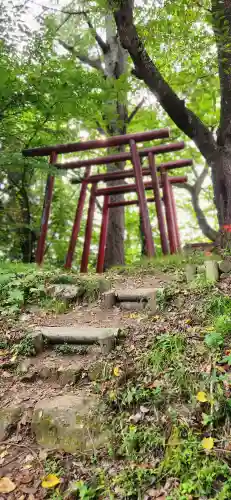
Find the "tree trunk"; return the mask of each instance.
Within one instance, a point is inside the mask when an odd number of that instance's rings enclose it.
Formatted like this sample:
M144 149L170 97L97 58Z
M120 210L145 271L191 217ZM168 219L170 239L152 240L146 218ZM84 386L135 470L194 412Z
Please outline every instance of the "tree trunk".
M26 174L24 170L23 172L10 172L8 175L9 190L10 196L14 198L14 204L16 199L16 201L18 208L18 214L16 222L16 232L21 252L21 257L23 262L26 263L34 262L35 252L35 246L37 238L35 232L31 228L31 218L30 203L28 193L28 187L25 181L25 176Z
M112 8L117 26L122 46L128 50L134 64L133 74L138 78L143 80L173 121L195 144L211 168L214 196L220 229L220 243L222 247L231 247L231 120L231 53L230 49L231 41L231 0L212 0L212 18L214 34L216 39L221 96L221 104L220 123L217 140L214 138L213 134L195 113L186 106L184 100L180 99L164 78L147 52L135 26L133 16L134 0L125 0L121 1L109 0L109 4Z
M142 217L140 213L139 218L139 230L140 234L141 250L141 257L147 256L146 255L146 251L145 236L143 230L143 228Z
M124 252L124 207L117 207L109 210L109 219L107 240L105 258L105 269L109 268L116 265L124 265L125 261ZM107 50L104 56L105 66L105 74L108 79L117 80L126 72L127 60L127 56L116 33L116 27L112 15L106 15L106 36ZM109 116L107 131L109 135L120 135L126 133L127 114L126 99L126 91L122 97L122 102L115 98L106 103L106 117ZM124 170L124 162L118 164L112 164L107 166L107 171ZM110 202L119 201L123 199L123 195L110 196ZM108 186L115 184L123 183L125 181L117 182L108 182ZM123 151L124 147L116 149L116 152Z
M217 239L217 244L223 248L231 248L231 147L230 149L225 146L219 148L219 152L211 163L212 177L214 193L214 201L217 211L220 230L220 233Z
M34 231L32 231L30 227L31 223L30 204L26 187L21 187L18 194L20 207L21 209L22 226L19 231L20 243L22 255L22 261L25 263L29 263L34 262L35 258L34 252L35 248L36 238Z

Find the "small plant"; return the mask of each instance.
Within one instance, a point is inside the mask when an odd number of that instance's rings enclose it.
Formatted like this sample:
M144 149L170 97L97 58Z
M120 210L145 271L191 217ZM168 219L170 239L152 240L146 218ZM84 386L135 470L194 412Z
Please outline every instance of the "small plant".
M147 456L148 453L159 456L163 453L165 441L163 435L161 435L157 427L149 426L148 427L142 426L130 425L122 431L122 444L120 450L122 454L131 459L135 459Z
M66 343L58 345L55 348L55 350L57 354L68 355L77 354L82 355L86 355L88 351L88 347L86 346L79 346Z
M231 314L231 299L230 297L219 294L214 294L211 298L207 298L205 310L206 310L207 315L216 316L218 316L226 314Z
M215 349L220 347L223 346L224 342L224 339L221 333L217 332L213 332L206 335L204 340L206 345L211 349Z
M227 315L219 315L214 322L214 330L224 335L224 336L230 334L231 332L231 317Z
M79 495L75 498L77 498L81 500L94 500L98 498L101 498L100 493L101 491L102 493L102 486L100 485L90 485L85 482L86 481L80 480L71 484L71 486L68 490L67 494L71 494L71 498L75 495Z
M0 349L7 349L9 346L7 342L3 340L0 340Z
M175 291L173 286L168 286L163 289L159 289L157 292L156 299L158 308L160 311L164 311L173 297L175 296Z
M59 460L54 458L47 458L45 461L44 466L44 470L47 475L49 474L53 474L57 476L58 477L65 475L65 471L61 464Z
M214 283L209 281L207 281L206 276L202 274L199 274L195 276L195 278L190 284L189 288L198 292L203 292L207 290L212 290L214 287Z
M160 371L168 366L170 366L172 362L176 360L177 358L181 357L184 351L186 342L184 338L180 335L164 334L158 337L157 341L154 345L152 350L150 353L148 358L149 362L153 367L154 371L158 373Z
M33 340L30 334L27 334L20 342L20 343L15 345L13 349L15 354L30 357L30 356L34 356L36 355L36 351L34 345Z

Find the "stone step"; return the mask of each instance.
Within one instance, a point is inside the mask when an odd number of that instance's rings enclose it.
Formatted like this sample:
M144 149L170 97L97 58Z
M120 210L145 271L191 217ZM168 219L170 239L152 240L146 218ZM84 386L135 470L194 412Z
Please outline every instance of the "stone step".
M104 425L103 418L105 411L103 407L99 411L99 399L93 394L86 394L82 391L81 395L75 395L71 393L52 398L44 399L36 404L33 414L32 421L32 429L35 435L37 443L41 446L47 449L55 449L71 453L91 454L108 443L109 437Z
M120 305L123 309L132 309L131 303L135 303L134 304L133 310L140 310L146 307L150 313L155 314L157 306L156 305L156 298L157 292L161 288L139 288L135 289L127 289L123 290L109 291L103 294L103 306L105 309L109 309L116 305ZM141 305L144 304L144 307Z
M128 302L123 301L119 303L119 305L120 309L130 311L143 311L145 308L147 304L146 302L142 301L137 302L132 301Z
M106 360L98 359L100 354L100 350L98 346L90 346L86 355L72 354L61 355L52 350L46 351L35 357L24 359L18 364L18 375L22 383L31 384L38 380L48 381L52 384L55 383L61 386L72 385L78 384L81 379L86 377L93 381L100 379L107 373L110 375L111 371L110 365Z
M100 345L102 352L106 353L113 349L117 337L118 337L120 329L118 328L107 328L85 327L86 328L78 327L68 327L63 326L59 327L42 327L36 328L36 330L32 336L34 341L34 345L37 352L41 352L44 347L44 340L49 344L60 344L64 343L77 344L94 344L96 343Z
M156 294L156 289L150 288L151 289L141 288L137 288L139 289L135 289L119 290L115 291L115 294L117 301L122 302L136 302L143 301L147 302L152 294Z

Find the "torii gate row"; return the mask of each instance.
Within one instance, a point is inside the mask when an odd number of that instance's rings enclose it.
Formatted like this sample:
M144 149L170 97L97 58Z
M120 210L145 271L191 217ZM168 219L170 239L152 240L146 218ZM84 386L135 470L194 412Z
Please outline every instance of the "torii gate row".
M157 175L153 155L183 149L184 143L163 144L138 151L136 146L136 142L140 142L169 137L169 129L161 129L140 133L128 134L120 136L114 136L104 140L100 140L88 141L80 143L66 144L30 149L23 151L24 156L41 156L50 155L50 164L58 168L67 169L79 168L85 165L86 169L78 204L73 230L66 261L66 267L71 267L72 258L77 237L85 199L87 185L89 181L90 171L90 165L97 164L106 164L118 161L124 161L128 159L132 161L134 169L133 171L128 171L128 177L135 177L136 182L135 187L135 192L137 192L146 245L146 251L148 256L154 256L155 252L148 212L145 191L147 187L143 182L143 174L140 162L140 156L149 156L149 163L152 180L151 186L155 192L153 179ZM118 146L125 144L130 144L130 153L122 153L115 155L93 159L73 161L60 164L57 163L57 157L59 153L63 153ZM52 198L54 182L54 175L49 173L47 179L44 202L40 236L37 250L36 261L39 265L43 261L45 246L45 242L48 226L48 222ZM191 160L179 160L177 166L176 162L169 162L169 165L163 164L161 169L162 183L164 190L164 197L165 207L169 206L167 220L169 216L169 228L173 221L173 214L170 222L170 213L174 213L171 191L171 183L163 170L192 164ZM92 194L89 206L90 213L94 214L94 204L92 200L96 196L97 186L96 182L100 180L104 180L106 176L111 174L103 174L103 178L93 180L92 190ZM162 247L165 253L168 251L166 241L164 244L164 234L161 234ZM112 173L116 176L113 180L117 179L121 171ZM176 241L174 246L172 241L172 252L176 250ZM124 171L122 179L127 177L126 171ZM156 206L160 203L155 195ZM86 246L90 243L85 240ZM157 177L155 183L158 187ZM187 181L184 177L182 182ZM173 232L176 233L176 226ZM97 195L101 192L99 189ZM154 164L154 168L150 165Z
M156 197L147 199L146 202L154 201L156 205L158 223L160 234L162 250L165 255L169 253L168 242L169 237L170 253L176 253L180 248L180 236L177 221L175 200L172 189L172 185L187 182L187 176L175 177L168 177L167 172L163 172L160 179L154 184L153 181L145 182L144 187L145 191L153 190ZM137 188L136 184L128 184L97 189L96 184L92 184L85 232L84 246L82 256L80 270L83 274L87 272L90 251L90 247L93 227L93 222L95 207L96 197L104 196L100 237L98 255L97 265L96 269L98 273L102 273L104 269L104 264L106 243L109 214L109 209L115 207L131 205L139 205L139 200L123 200L116 202L110 202L110 195L114 194L137 193ZM76 242L71 239L67 256L65 267L70 269L73 256L73 248ZM160 192L160 187L163 187L164 197L163 199L165 207L168 236L166 234L164 214L162 208ZM152 239L154 251L155 256L155 249L153 239ZM141 214L142 223L144 222Z

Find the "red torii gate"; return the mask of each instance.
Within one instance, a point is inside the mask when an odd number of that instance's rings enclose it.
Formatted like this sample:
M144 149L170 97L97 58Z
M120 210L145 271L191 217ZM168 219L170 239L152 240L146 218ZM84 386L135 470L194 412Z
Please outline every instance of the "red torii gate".
M169 178L167 173L169 169L192 165L192 160L180 160L161 164L156 168L154 159L156 154L180 150L184 148L183 142L153 146L145 149L137 150L136 143L156 139L169 137L169 129L161 129L141 133L137 133L111 137L105 140L96 140L70 144L65 144L29 149L23 151L24 156L50 156L49 163L59 169L72 169L85 167L85 174L81 181L72 180L73 183L81 182L82 184L65 265L66 268L71 268L72 261L81 221L88 183L92 184L85 235L84 247L81 264L81 272L87 271L95 203L96 196L104 196L104 201L97 268L97 272L103 271L105 249L107 232L108 214L109 209L116 206L123 206L134 204L139 204L145 239L147 256L151 257L155 255L155 250L147 206L147 202L155 200L161 240L162 250L164 254L168 253L168 241L165 228L165 223L160 194L160 187L164 188L163 192L170 249L171 253L175 253L180 247L180 240L176 216L176 210L172 187L175 182L187 182L187 177L177 177ZM130 152L121 153L93 159L72 161L60 164L56 161L59 153L75 152L101 148L118 146L124 144L130 144ZM54 183L54 175L48 174L45 193L40 236L37 249L36 261L39 265L43 262L46 237ZM90 175L91 165L102 165L127 160L132 161L134 169L103 174ZM125 179L135 177L136 183L97 189L97 182L104 181ZM128 192L136 192L139 200L132 200L110 203L109 194L125 193ZM148 157L149 163L149 168L141 168L140 157ZM145 191L152 189L155 197L146 201ZM151 182L143 182L143 176L151 175ZM161 174L160 181L157 175L157 169Z

